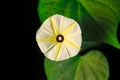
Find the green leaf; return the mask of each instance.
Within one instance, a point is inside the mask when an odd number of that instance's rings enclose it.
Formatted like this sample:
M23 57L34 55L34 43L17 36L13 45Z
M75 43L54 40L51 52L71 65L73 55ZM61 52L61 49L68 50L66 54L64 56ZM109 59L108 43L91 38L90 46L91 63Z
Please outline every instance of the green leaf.
M92 50L92 51L87 52L87 54L84 54L86 55L79 57L80 56L76 56L70 59L63 61L59 62L55 62L50 60L46 58L45 61L45 70L47 77L48 80L108 80L109 74L109 68L107 60L104 55L100 52L96 50Z
M40 0L38 6L38 14L40 18L41 22L46 21L44 20L51 16L55 14L60 14L65 16L76 20L80 25L82 30L83 42L82 49L84 49L97 45L101 43L106 43L111 45L117 48L120 48L120 45L117 39L117 33L118 23L120 19L120 9L119 4L120 6L119 0L68 0Z

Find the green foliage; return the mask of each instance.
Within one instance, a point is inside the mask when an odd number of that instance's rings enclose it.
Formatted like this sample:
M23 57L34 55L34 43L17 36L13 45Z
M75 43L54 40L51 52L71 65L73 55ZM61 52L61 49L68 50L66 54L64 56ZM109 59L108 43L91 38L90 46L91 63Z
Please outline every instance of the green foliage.
M49 17L55 14L59 14L71 18L75 20L79 23L80 27L82 30L82 50L86 50L86 48L89 48L100 44L101 43L106 43L120 49L120 45L118 41L117 36L118 23L120 20L120 4L119 0L40 0L38 6L38 14L41 22L43 22ZM55 62L48 59L45 59L45 70L47 77L48 80L108 80L109 74L109 68L107 60L104 55L100 52L96 50L93 50L88 52L83 56L76 56L67 60L59 62Z
M55 14L60 14L76 20L80 25L81 26L83 39L82 50L83 50L90 47L97 45L101 43L106 43L114 46L115 47L120 48L120 44L118 42L117 37L117 33L118 23L120 19L120 8L119 6L120 4L118 0L68 0L40 0L38 7L38 14L40 18L41 22L42 22L47 18Z
M83 56L79 57L81 56L76 56L70 59L63 61L59 62L55 62L48 59L45 59L45 68L48 80L107 80L109 75L109 68L108 63L104 55L100 52L96 50L92 50L92 51L87 52L87 54Z

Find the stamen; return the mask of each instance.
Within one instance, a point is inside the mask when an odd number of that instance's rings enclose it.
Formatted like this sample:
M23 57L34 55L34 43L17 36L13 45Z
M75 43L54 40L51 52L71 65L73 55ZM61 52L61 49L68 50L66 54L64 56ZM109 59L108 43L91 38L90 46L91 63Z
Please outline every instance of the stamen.
M63 35L59 35L56 37L56 41L59 42L63 42L64 40L64 39Z

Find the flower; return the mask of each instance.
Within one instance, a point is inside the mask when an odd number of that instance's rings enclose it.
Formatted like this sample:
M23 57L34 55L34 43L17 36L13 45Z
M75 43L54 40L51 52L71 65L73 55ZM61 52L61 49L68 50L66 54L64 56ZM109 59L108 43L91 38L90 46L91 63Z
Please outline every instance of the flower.
M47 58L51 60L58 61L69 59L69 58L74 56L78 54L81 48L80 46L81 46L82 41L81 30L79 24L74 20L61 15L55 14L57 15L54 15L45 20L39 29L37 30L36 35L36 40L39 47L42 52Z

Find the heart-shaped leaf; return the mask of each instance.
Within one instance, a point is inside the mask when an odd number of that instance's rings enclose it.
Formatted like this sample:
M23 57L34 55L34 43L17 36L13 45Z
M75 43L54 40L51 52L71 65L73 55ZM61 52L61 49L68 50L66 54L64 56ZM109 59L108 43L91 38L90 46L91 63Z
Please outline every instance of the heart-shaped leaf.
M44 20L51 16L55 14L60 14L74 19L79 23L82 30L83 41L82 48L83 49L85 49L99 44L100 43L107 43L114 46L115 47L120 48L120 45L117 39L117 34L118 22L120 19L120 9L119 4L120 6L119 0L40 0L39 4L38 5L38 14L40 18L41 22L46 21Z
M45 70L47 77L48 80L108 80L109 74L109 68L107 60L104 55L100 52L96 50L92 50L92 51L87 52L87 54L84 54L86 55L79 57L80 56L76 56L70 59L63 61L59 62L55 62L50 60L46 58L45 61Z

